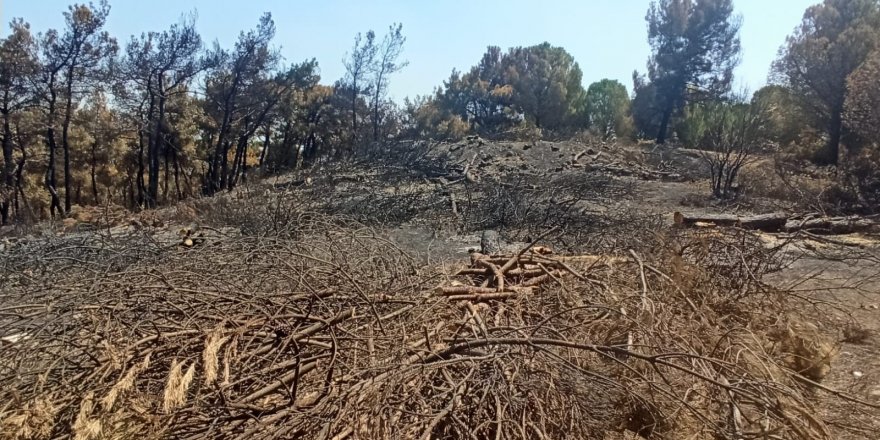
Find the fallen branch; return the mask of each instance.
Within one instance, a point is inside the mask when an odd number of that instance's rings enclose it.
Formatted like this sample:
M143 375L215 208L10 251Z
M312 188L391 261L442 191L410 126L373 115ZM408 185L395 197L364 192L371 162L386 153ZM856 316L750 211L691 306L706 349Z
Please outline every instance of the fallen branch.
M733 226L745 229L756 230L761 230L767 232L777 232L783 230L789 218L787 214L781 213L777 213L748 216L742 216L723 214L715 214L687 215L676 211L673 215L675 225L690 226L701 226L705 227L718 226Z

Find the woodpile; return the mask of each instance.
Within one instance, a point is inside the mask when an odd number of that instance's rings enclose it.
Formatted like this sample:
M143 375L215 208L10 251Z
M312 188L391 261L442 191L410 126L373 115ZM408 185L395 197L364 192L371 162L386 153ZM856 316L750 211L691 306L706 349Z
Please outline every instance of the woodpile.
M456 280L448 285L438 287L437 294L446 297L450 300L466 300L476 302L485 302L508 299L523 295L533 294L536 288L544 284L555 282L564 277L573 277L583 281L587 279L568 264L575 262L591 268L611 265L630 261L630 258L596 255L566 256L554 256L550 247L533 247L513 255L496 254L487 255L476 252L471 253L471 266L455 273Z

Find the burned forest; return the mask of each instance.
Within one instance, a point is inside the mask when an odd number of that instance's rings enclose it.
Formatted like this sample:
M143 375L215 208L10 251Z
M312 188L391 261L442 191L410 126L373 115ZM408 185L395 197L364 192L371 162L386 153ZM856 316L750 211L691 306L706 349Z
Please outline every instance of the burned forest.
M738 85L750 17L732 0L644 0L636 18L648 58L627 84L610 77L593 81L587 62L557 43L488 47L470 68L453 71L427 94L403 98L397 89L408 69L418 69L419 28L402 21L416 12L382 11L384 27L348 31L334 71L296 45L298 61L290 60L287 10L265 12L244 31L225 29L228 39L213 38L198 11L184 12L170 25L131 36L112 32L116 15L135 14L125 2L98 1L57 10L58 28L34 29L25 17L12 19L0 42L0 439L584 439L611 440L661 439L875 439L880 431L880 85L880 1L824 0L799 11L796 25L777 46L766 83L752 92Z

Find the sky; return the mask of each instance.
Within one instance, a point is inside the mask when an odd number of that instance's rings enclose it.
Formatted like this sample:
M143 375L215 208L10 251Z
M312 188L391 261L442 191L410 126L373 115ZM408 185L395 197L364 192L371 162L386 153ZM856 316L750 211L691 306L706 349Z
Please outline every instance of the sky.
M334 0L110 0L111 10L106 29L123 44L133 35L165 29L187 12L197 11L197 27L206 43L217 41L224 47L232 47L240 31L255 27L262 12L271 12L277 27L275 43L290 64L315 57L320 65L323 83L330 84L344 75L342 60L351 48L355 34L373 29L381 36L393 22L401 22L407 39L402 57L410 64L390 81L390 96L399 102L405 97L428 94L448 78L453 68L465 71L477 63L489 45L504 47L536 45L546 41L569 51L582 68L584 87L603 78L617 79L631 90L633 70L644 72L650 51L645 18L650 0L376 0L368 1ZM806 8L820 0L734 0L736 12L744 17L741 31L742 61L735 73L735 88L755 91L766 83L770 67L785 39L799 23ZM0 18L4 24L2 36L8 35L8 22L15 17L23 17L36 33L64 26L62 14L73 0L0 0Z

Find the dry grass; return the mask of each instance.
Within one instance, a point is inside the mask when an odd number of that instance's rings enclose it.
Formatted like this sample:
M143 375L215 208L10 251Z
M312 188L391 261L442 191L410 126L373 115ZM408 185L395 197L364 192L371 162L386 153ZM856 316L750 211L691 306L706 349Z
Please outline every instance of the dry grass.
M202 355L202 359L204 367L204 381L205 385L211 385L216 383L219 363L218 355L219 351L230 338L222 335L222 329L218 329L210 334L206 341L204 350ZM225 368L225 376L228 376L228 362Z
M59 407L53 403L51 395L45 395L25 403L20 408L8 408L15 402L9 401L3 411L5 415L0 423L4 437L19 440L39 438L47 438L51 435Z
M148 354L141 363L135 365L130 368L120 381L115 384L101 401L102 407L104 411L112 411L114 404L121 395L134 388L135 382L140 374L149 368L150 364L150 355Z
M170 413L186 404L187 393L195 375L195 363L191 364L184 374L183 367L185 362L179 362L175 359L172 363L164 389L162 404L163 413Z
M101 421L92 418L95 407L94 402L94 393L90 392L83 396L80 404L80 408L75 420L72 428L75 440L90 440L100 438L102 431Z

